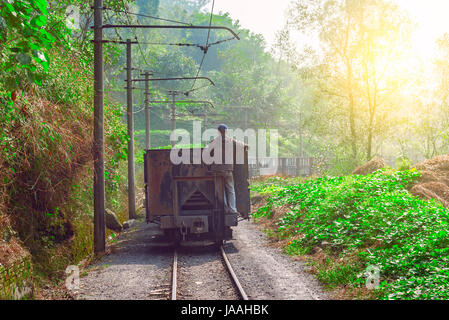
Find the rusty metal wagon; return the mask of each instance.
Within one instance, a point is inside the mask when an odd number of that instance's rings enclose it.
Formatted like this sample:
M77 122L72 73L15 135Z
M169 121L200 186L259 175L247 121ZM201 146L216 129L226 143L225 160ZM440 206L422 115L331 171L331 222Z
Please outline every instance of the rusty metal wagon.
M249 218L250 208L250 197L248 179L248 154L245 149L245 164L235 164L233 173L236 197L236 207L240 216L225 211L224 188L224 174L218 171L214 171L211 166L203 163L197 164L173 164L170 159L171 150L148 150L145 155L144 165L145 169L146 218L148 223L158 223L161 229L170 238L177 241L188 240L211 240L217 243L232 239L232 227L237 226L240 218ZM193 155L204 149L189 149L191 159L190 163L193 163ZM178 152L183 153L186 149L179 149Z

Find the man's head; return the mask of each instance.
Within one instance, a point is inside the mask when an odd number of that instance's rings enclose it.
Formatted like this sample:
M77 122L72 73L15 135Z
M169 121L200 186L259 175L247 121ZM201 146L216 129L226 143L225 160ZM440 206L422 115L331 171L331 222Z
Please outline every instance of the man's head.
M218 126L218 130L221 135L224 136L226 135L228 128L225 124L221 124Z

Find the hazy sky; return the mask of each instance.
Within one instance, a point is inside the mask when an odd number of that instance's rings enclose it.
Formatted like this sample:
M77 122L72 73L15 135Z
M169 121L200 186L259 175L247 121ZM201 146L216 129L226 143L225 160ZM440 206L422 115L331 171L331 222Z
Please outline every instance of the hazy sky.
M434 51L435 45L435 41L445 33L449 33L449 21L448 17L449 11L449 0L396 0L400 5L408 10L411 16L418 24L415 36L414 37L416 45L423 55L429 56Z
M221 11L230 13L232 18L240 21L240 23L243 27L252 31L263 35L267 41L268 44L273 44L275 37L275 33L283 27L285 19L285 11L292 0L215 0L215 10L217 13Z
M275 33L283 27L285 19L285 12L290 2L295 0L215 0L215 12L229 12L232 18L239 20L242 26L256 33L262 34L270 46L274 41L275 37ZM433 51L434 41L445 32L449 32L449 0L396 0L399 5L407 9L411 15L419 24L415 39L417 46L423 54L428 55Z

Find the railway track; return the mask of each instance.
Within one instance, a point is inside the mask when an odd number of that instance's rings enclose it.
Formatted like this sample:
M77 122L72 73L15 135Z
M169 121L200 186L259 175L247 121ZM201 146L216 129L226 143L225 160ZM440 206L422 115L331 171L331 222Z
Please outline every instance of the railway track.
M248 300L248 297L239 280L233 269L224 249L223 246L220 246L221 260L222 258L223 266L226 270L226 272L229 276L229 279L232 281L233 287L236 291L237 295L239 296L241 300ZM172 272L171 295L171 300L177 300L178 284L178 265L179 267L178 258L178 253L176 249L175 249L173 257Z

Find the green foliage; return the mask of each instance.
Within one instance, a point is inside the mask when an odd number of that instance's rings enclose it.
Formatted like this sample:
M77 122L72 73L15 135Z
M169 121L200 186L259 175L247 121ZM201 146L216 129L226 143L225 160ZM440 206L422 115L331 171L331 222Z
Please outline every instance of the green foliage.
M410 169L412 165L411 160L406 157L401 157L396 159L395 164L397 169L402 171L406 170L410 170Z
M47 0L22 0L10 1L3 1L0 5L0 39L3 45L0 58L0 77L4 82L4 87L7 92L12 92L24 86L28 82L41 84L43 79L43 75L48 71L50 62L48 51L55 42L55 35L50 34L47 28L48 23Z
M120 183L120 175L118 171L120 162L128 159L128 150L127 145L129 138L126 125L121 121L122 111L121 106L109 103L105 105L106 115L106 124L105 128L107 137L106 142L108 150L105 171L105 176L108 195L113 191L118 190Z
M358 287L364 285L364 271L367 266L376 265L381 266L381 286L379 293L381 298L390 299L447 299L449 295L447 276L449 265L449 211L437 202L418 199L406 191L421 174L414 170L387 173L383 169L367 176L323 177L296 185L281 187L275 191L264 207L260 208L255 217L270 217L274 209L287 203L292 209L279 219L277 232L287 235L293 239L285 249L292 254L309 254L318 247L323 248L334 263L320 271L319 278L332 286L343 284ZM352 263L340 264L335 261L349 261ZM274 188L269 184L268 189Z
M160 0L137 0L136 3L139 8L141 12L145 12L147 14L152 15L156 15L159 7Z
M17 299L21 292L25 291L25 289L31 285L30 280L32 276L32 266L29 255L14 265L6 267L0 265L0 300L12 300ZM25 299L29 298L30 293L28 293L21 299Z
M92 206L93 202L91 162L91 147L93 107L92 54L90 43L92 33L89 27L90 4L80 0L47 1L43 0L4 0L0 5L0 95L0 211L10 217L15 230L14 236L20 237L23 244L32 254L35 275L55 279L61 278L67 265L79 262L92 252L93 242ZM105 101L105 154L107 205L122 210L120 197L125 194L123 172L118 171L127 158L126 144L129 138L122 117L121 108L115 103ZM70 4L80 8L83 21L88 22L86 28L76 31L68 30L65 24L65 11ZM116 47L105 46L105 63L117 63L117 51ZM124 9L114 1L105 1L105 5L117 9Z
M250 186L250 190L255 193L263 195L266 194L274 194L278 191L282 189L283 187L288 186L296 185L300 183L304 182L304 178L298 177L289 177L271 176L266 177L262 177L252 181Z

